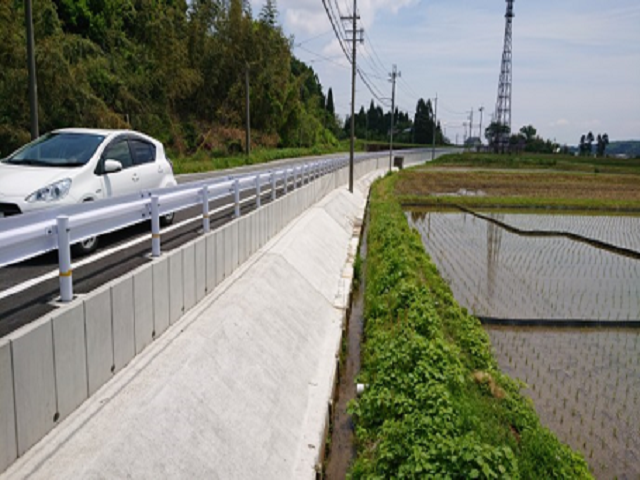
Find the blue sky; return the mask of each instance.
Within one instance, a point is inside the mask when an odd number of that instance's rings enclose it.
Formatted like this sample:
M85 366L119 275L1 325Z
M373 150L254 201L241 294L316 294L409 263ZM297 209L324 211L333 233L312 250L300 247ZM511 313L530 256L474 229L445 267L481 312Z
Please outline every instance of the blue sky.
M640 139L640 2L636 0L516 0L514 6L512 126L514 130L532 123L543 137L554 139L561 143L576 144L582 132L608 133L612 140ZM474 109L474 134L479 130L479 106L485 106L483 128L495 107L504 32L505 0L358 0L358 7L365 32L365 44L358 47L358 63L380 96L391 97L391 86L386 77L395 63L402 74L396 92L398 106L413 114L418 97L439 97L439 116L449 137L462 136L469 109ZM294 53L315 68L325 89L333 88L338 113L343 116L350 110L350 68L336 40L321 0L278 0L277 5L284 32L295 39ZM363 83L358 81L356 105L368 105L372 96ZM325 0L346 15L353 7L353 0ZM264 1L251 0L256 16Z

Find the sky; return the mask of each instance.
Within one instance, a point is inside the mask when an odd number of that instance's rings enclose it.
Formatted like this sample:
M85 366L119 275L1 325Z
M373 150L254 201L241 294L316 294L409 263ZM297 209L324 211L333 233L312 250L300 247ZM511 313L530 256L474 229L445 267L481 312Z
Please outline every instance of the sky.
M581 135L592 131L594 135L607 133L612 140L640 139L640 1L633 0L515 0L513 26L513 64L512 131L531 123L543 138L570 145L578 144ZM473 132L477 137L480 126L480 107L484 107L483 129L487 126L495 108L504 38L506 2L502 0L358 0L359 28L364 28L364 43L358 47L357 62L377 95L390 106L391 84L388 78L394 63L401 75L396 88L397 106L413 115L418 98L438 98L438 116L449 139L464 137L464 122L470 122L469 113L473 109ZM337 113L343 117L350 111L351 70L334 34L322 0L278 0L279 21L286 35L293 38L295 55L315 69L325 90L333 89ZM357 80L356 111L363 105L367 108L373 96L362 81ZM325 0L328 6L346 16L353 11L353 0ZM265 0L251 0L255 16L260 10Z

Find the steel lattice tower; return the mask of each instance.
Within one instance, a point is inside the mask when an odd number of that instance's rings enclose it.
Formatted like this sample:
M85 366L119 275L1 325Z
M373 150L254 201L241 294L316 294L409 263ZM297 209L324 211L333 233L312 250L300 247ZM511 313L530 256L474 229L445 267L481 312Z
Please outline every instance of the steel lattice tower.
M514 16L513 6L514 0L506 0L507 8L505 17L506 21L504 45L496 106L494 116L494 122L503 127L500 132L496 137L494 143L501 145L508 143L509 135L511 131L511 108L512 86L512 24Z

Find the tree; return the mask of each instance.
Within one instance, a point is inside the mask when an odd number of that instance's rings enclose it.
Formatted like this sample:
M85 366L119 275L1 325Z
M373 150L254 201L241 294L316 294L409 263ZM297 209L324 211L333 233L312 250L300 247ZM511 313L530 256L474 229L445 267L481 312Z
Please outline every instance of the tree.
M604 135L597 134L597 145L596 150L598 158L599 157L603 157L605 154L606 147L609 143L609 139L608 134L605 133Z
M524 126L520 129L520 133L524 136L527 143L531 142L537 135L537 130L531 125L527 125L529 126Z
M277 23L277 19L278 13L277 9L276 0L267 0L260 13L259 20L271 27L275 27Z
M418 144L432 144L433 130L435 127L433 117L433 112L430 100L424 101L424 99L420 98L417 103L414 118L414 142Z
M587 134L586 138L587 146L587 151L589 155L591 155L593 150L593 145L592 145L595 139L593 134L591 131Z
M336 116L335 115L335 109L333 95L332 88L330 87L328 91L326 105L326 110L328 114L332 117Z
M509 126L498 122L491 122L485 130L485 138L488 140L489 144L494 146L497 148L498 141L501 137L510 135L510 130Z
M581 135L579 146L579 152L580 156L582 156L586 155L587 148L586 143L586 137L583 133L583 135Z

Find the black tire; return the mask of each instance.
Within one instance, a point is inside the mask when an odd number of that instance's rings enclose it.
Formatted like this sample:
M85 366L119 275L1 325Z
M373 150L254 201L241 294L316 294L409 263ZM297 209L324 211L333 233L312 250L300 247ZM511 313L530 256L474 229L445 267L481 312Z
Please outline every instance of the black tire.
M175 212L172 212L168 214L160 217L160 224L163 228L164 227L171 225L174 221L175 217Z
M71 249L73 254L77 256L84 256L89 254L95 251L98 247L99 241L99 237L92 237L76 244L72 245Z

